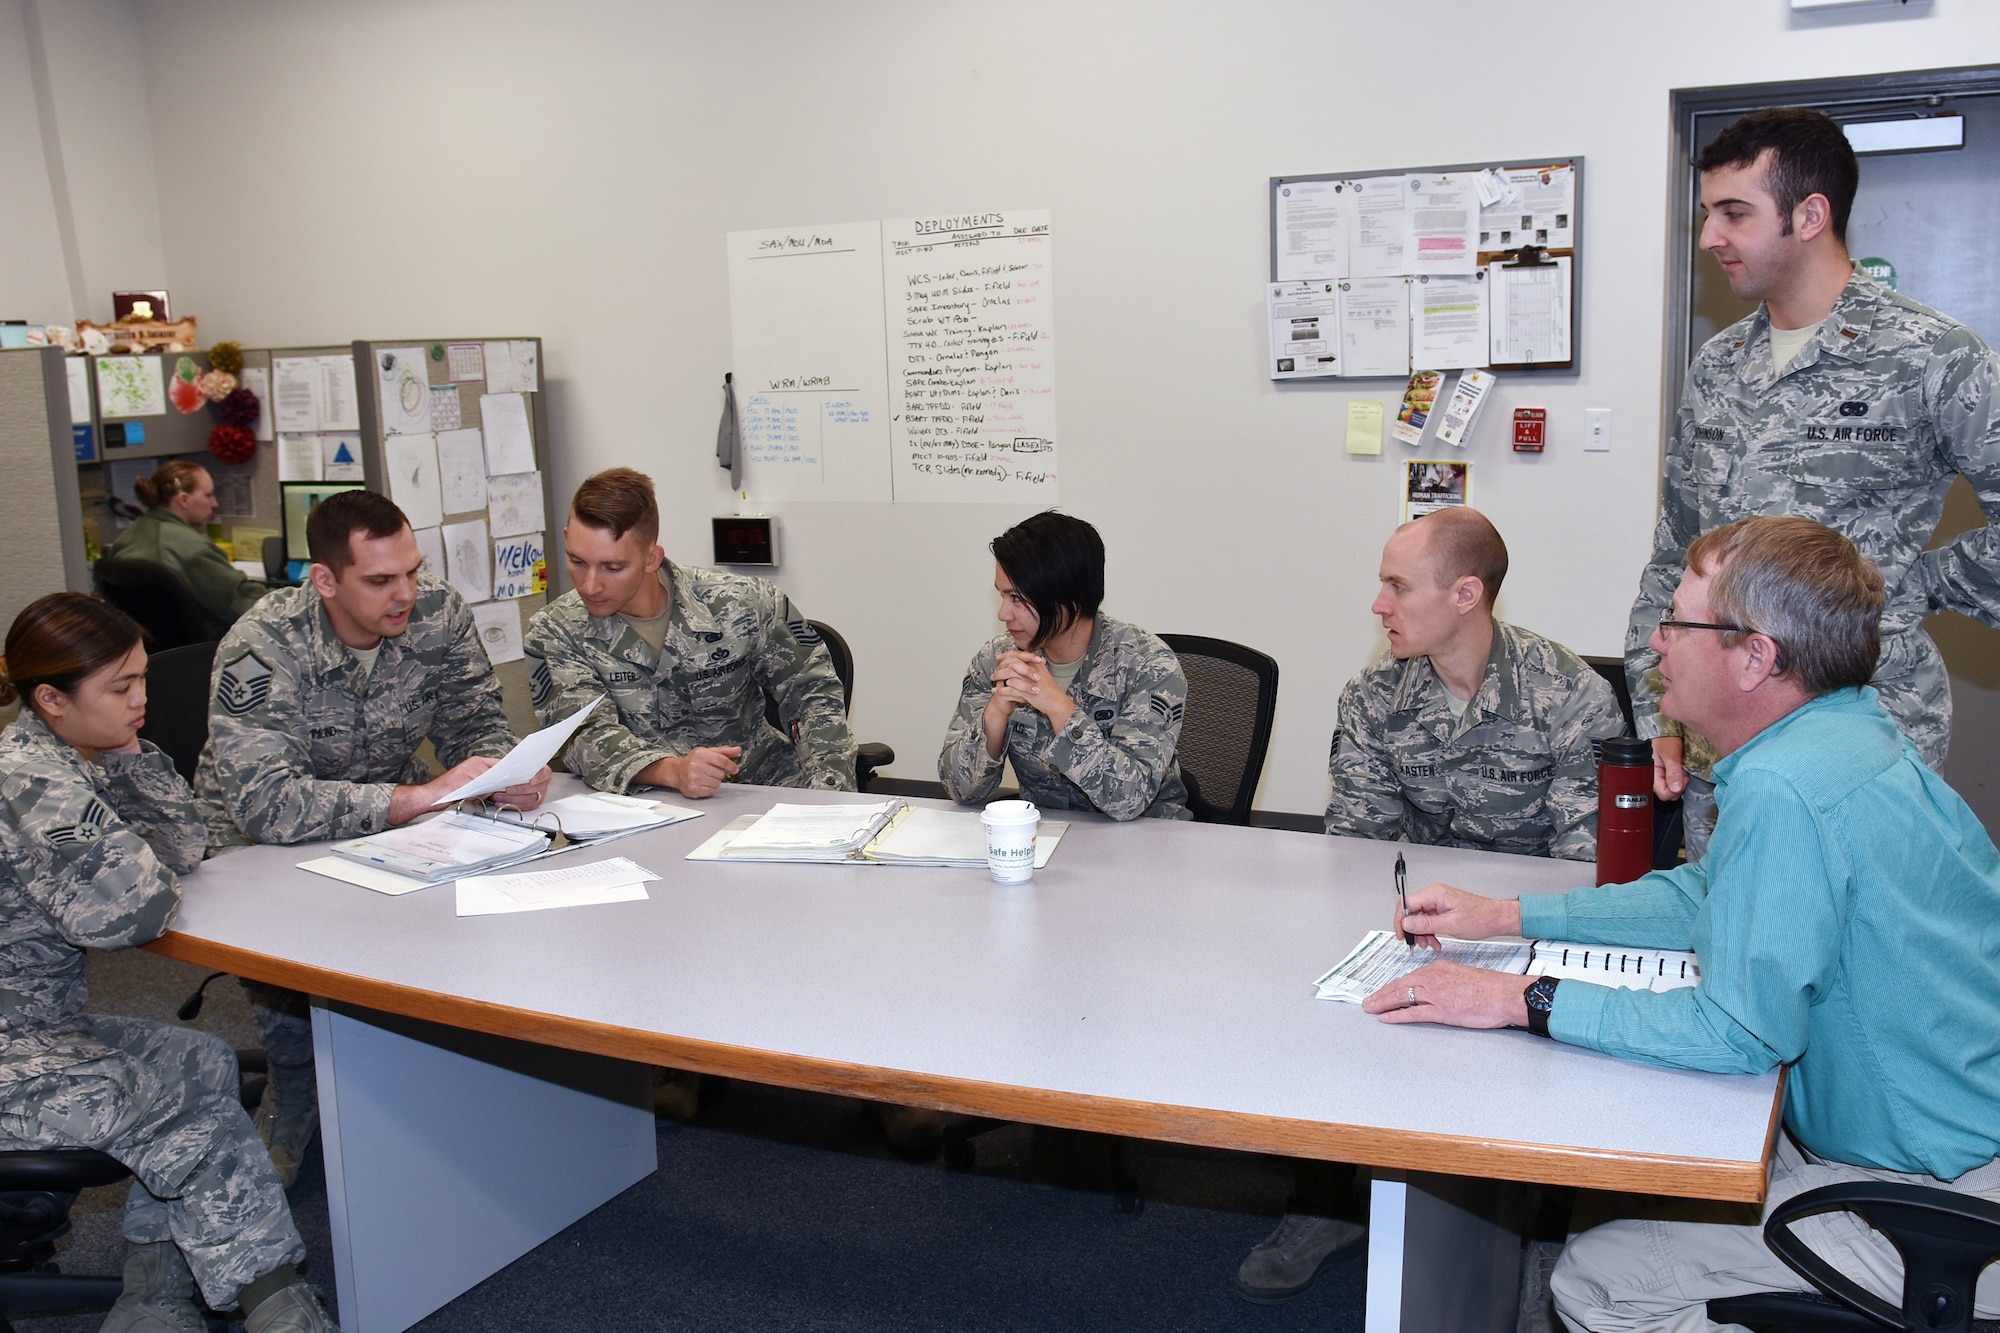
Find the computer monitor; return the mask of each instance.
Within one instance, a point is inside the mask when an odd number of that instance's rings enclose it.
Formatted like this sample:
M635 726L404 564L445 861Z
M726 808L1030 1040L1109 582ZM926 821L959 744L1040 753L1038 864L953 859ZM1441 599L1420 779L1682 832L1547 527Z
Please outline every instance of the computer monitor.
M289 481L280 483L282 520L288 561L306 562L310 559L306 528L308 514L321 502L338 493L365 489L365 484L358 482Z

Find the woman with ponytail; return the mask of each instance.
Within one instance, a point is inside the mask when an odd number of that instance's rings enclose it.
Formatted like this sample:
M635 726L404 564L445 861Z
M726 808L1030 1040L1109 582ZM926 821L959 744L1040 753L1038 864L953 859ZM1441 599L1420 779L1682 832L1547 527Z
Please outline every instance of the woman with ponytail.
M170 459L151 475L135 482L135 491L147 508L105 553L108 558L143 560L168 566L186 578L203 613L202 638L217 640L242 613L270 589L244 576L208 537L205 528L218 509L212 476L200 465L184 459Z

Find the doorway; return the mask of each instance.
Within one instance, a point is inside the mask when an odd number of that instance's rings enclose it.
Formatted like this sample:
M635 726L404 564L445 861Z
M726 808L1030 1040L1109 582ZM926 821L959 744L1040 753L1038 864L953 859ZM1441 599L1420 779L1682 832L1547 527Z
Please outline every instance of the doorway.
M1776 106L1807 106L1841 120L1955 113L1964 119L1963 149L1862 155L1860 182L1848 229L1848 249L1855 258L1887 261L1895 288L1965 324L1989 343L2000 347L2000 276L1991 257L2000 254L2000 215L1991 206L2000 185L2000 67L1984 67L1674 92L1671 161L1679 165L1670 204L1668 322L1664 443L1692 356L1707 339L1755 309L1732 293L1713 259L1699 251L1699 181L1691 161L1723 128L1747 111ZM1951 745L1944 775L1996 838L2000 835L2000 631L1949 611L1926 621L1950 671L1954 710ZM1951 488L1932 547L1987 522L1970 485L1962 477Z

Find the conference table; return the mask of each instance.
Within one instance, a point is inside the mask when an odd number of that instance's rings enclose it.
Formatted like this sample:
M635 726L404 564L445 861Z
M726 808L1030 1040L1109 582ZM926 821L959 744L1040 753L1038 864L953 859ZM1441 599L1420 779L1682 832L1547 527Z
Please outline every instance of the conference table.
M1316 999L1312 981L1392 914L1394 857L1406 854L1412 887L1440 879L1497 896L1560 890L1589 881L1587 864L1237 827L1079 816L1029 885L996 886L982 869L694 862L683 858L731 820L774 804L869 798L732 785L698 804L702 818L564 854L549 867L626 856L660 875L643 901L459 918L450 884L393 897L296 869L316 848L262 846L228 853L184 878L185 906L154 951L311 995L341 1324L352 1333L397 1333L658 1168L649 1073L658 1064L803 1089L1147 1139L1367 1164L1372 1170L1367 1330L1512 1329L1520 1252L1504 1182L1539 1182L1743 1202L1761 1202L1779 1108L1779 1077L1718 1076L1619 1060L1526 1034L1383 1024L1354 1005Z

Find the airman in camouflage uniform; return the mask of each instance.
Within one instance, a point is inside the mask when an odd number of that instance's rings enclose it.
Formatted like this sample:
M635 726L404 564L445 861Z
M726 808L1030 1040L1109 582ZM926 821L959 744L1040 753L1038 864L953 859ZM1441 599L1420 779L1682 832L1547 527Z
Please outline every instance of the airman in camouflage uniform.
M213 850L256 843L287 844L367 835L385 829L395 786L431 778L417 751L427 737L447 770L473 756L501 757L515 744L503 711L500 686L477 635L476 622L459 594L433 575L421 574L405 633L381 639L372 670L337 638L319 593L309 585L275 592L256 603L223 637L215 657L209 734L194 780ZM307 998L298 992L245 980L270 1065L270 1083L258 1121L289 1181L317 1125L311 1024Z
M235 1054L213 1036L164 1024L86 1014L84 948L121 949L150 941L168 929L180 903L177 874L200 864L205 837L193 795L162 751L142 740L140 754L105 753L101 768L56 736L26 707L0 738L0 994L0 1148L90 1147L117 1158L135 1175L124 1221L124 1236L138 1246L177 1246L211 1308L229 1309L245 1285L305 1256L272 1164L239 1103Z
M1343 689L1330 756L1332 796L1324 818L1327 833L1522 854L1588 860L1596 855L1597 780L1592 740L1622 734L1624 721L1610 686L1568 648L1496 619L1484 677L1459 718L1452 715L1448 693L1427 655L1399 660L1389 651Z
M622 616L593 617L573 590L536 613L523 640L535 706L543 725L554 725L603 692L616 712L602 706L579 731L564 755L566 764L597 789L623 793L650 764L704 747L742 746L736 781L764 785L854 791L856 744L847 721L842 687L820 635L783 592L765 580L668 562L661 567L671 609L662 649L657 653ZM766 721L765 691L777 700L783 732Z
M416 752L427 737L447 770L472 756L503 757L515 744L502 708L500 686L477 635L476 623L462 598L434 575L422 574L406 633L382 639L372 671L336 636L317 592L309 586L280 590L254 605L221 640L215 660L209 739L200 758L195 781L214 847L351 838L384 830L395 785L428 781L430 773Z
M1094 809L1121 821L1144 817L1192 820L1175 756L1187 698L1187 684L1177 654L1155 635L1139 627L1099 613L1068 693L1077 706L1060 732L1034 707L1016 707L1008 719L1003 759L988 755L982 722L1001 655L1018 649L1010 635L1001 634L982 647L970 663L939 760L939 775L949 797L964 804L985 801L999 785L1004 760L1011 760L1024 797L1041 809Z
M1645 645L1681 578L1686 547L1697 535L1753 514L1796 514L1841 531L1881 570L1888 592L1875 685L1884 706L1934 769L1941 767L1948 747L1952 706L1947 669L1922 623L1930 612L1944 608L2000 624L2000 534L1989 524L1926 553L1954 476L1967 476L1988 513L2000 512L2000 360L1970 329L1875 282L1857 268L1826 320L1782 374L1774 374L1770 317L1764 307L1707 342L1691 369L1666 457L1661 516L1628 627L1627 666L1640 735L1660 734L1657 696L1643 686L1658 657Z

